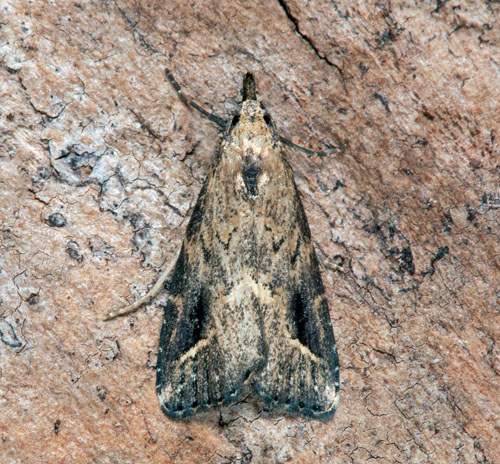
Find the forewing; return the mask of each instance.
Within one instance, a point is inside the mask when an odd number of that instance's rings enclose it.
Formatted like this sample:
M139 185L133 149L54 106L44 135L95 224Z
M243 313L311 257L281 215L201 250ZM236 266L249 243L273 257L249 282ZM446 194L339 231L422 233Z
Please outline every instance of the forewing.
M198 410L232 402L238 398L249 375L264 363L264 346L257 312L258 302L250 284L234 289L234 270L227 265L227 252L219 239L220 231L213 225L222 223L229 218L213 217L221 214L220 206L225 200L218 197L224 192L215 188L218 166L217 161L204 185L193 212L173 275L168 287L169 296L166 305L160 339L157 366L157 391L162 409L168 416L176 418L189 416Z
M256 391L271 407L282 405L289 412L311 417L327 418L332 416L338 402L339 380L338 357L326 297L303 206L289 167L285 162L282 169L284 176L281 183L286 194L277 203L280 209L268 211L267 236L263 236L263 243L273 242L273 251L269 274L263 275L261 283L264 306L264 329L268 352L266 364L258 374L255 384Z

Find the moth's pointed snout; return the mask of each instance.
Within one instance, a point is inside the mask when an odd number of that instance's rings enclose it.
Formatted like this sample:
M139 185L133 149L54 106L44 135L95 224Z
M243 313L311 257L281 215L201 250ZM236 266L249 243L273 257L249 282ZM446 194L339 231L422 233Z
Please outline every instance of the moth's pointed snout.
M251 100L257 100L256 91L256 86L254 77L252 73L247 72L244 78L242 88L242 101Z

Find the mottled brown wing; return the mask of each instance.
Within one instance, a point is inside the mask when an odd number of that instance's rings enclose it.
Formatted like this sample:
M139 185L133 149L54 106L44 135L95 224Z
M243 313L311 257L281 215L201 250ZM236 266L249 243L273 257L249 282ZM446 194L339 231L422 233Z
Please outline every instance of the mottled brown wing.
M221 197L224 193L220 186L216 188L214 177L218 166L217 161L203 187L189 223L181 251L168 287L169 296L166 304L160 339L157 366L157 391L162 409L169 417L176 418L188 417L198 410L233 402L240 396L242 389L250 374L264 364L265 348L257 312L258 304L253 286L246 284L228 259L231 255L221 244L221 227L215 228L216 215L218 224L230 223L231 211L221 210L225 203Z
M327 419L333 415L339 399L339 375L338 356L323 285L317 260L313 246L309 227L291 169L283 162L281 181L283 192L292 192L280 199L278 211L268 211L268 219L279 226L274 230L269 230L269 235L262 238L263 243L270 242L274 244L272 265L267 276L262 276L261 287L272 289L263 301L264 336L267 348L266 364L256 376L255 389L271 409L275 406L284 406L289 413L299 413L305 416ZM280 223L286 223L288 227L280 227Z

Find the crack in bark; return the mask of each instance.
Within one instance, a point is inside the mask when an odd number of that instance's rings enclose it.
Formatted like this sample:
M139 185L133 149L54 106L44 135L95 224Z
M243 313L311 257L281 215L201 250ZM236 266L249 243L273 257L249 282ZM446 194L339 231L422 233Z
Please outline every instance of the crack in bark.
M134 108L128 108L135 117L141 126L153 139L158 140L161 142L165 142L166 138L162 136L155 131L141 114L133 109Z
M64 103L58 113L51 114L45 110L40 109L33 103L32 98L30 92L28 88L24 83L21 77L18 77L18 81L21 87L25 92L28 103L35 113L36 113L47 119L52 120L57 119L67 107L69 103Z
M117 8L123 17L132 32L134 38L139 45L144 48L158 54L162 56L166 56L164 52L156 48L146 40L144 36L141 32L137 30L137 22L132 21L129 17L126 11L117 4L116 3Z
M302 32L301 32L298 19L293 16L287 3L283 0L278 0L278 3L285 13L287 17L293 24L296 32L302 40L306 42L313 51L316 56L320 59L325 62L330 66L335 68L339 73L342 78L343 86L344 84L343 73L341 68L337 65L329 60L326 56L322 55L310 37Z

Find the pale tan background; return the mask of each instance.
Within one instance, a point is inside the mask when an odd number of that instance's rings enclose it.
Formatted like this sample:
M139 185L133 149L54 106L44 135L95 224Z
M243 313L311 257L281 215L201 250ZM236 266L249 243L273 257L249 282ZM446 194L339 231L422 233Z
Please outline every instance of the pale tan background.
M311 463L499 463L500 363L499 139L500 135L500 3L492 1L255 1L39 1L2 0L0 13L0 462L4 463ZM335 418L328 423L264 414L253 401L200 415L189 421L171 421L159 409L154 389L156 353L162 314L161 297L138 314L108 323L100 322L106 311L142 296L178 248L198 193L220 139L220 129L180 102L163 72L167 65L194 100L226 118L236 106L242 75L247 69L255 72L261 96L283 135L312 149L324 149L348 139L344 152L327 158L309 158L299 151L287 151L303 198L320 259L340 355L342 385L341 402ZM335 271L334 264L343 260L345 272Z

